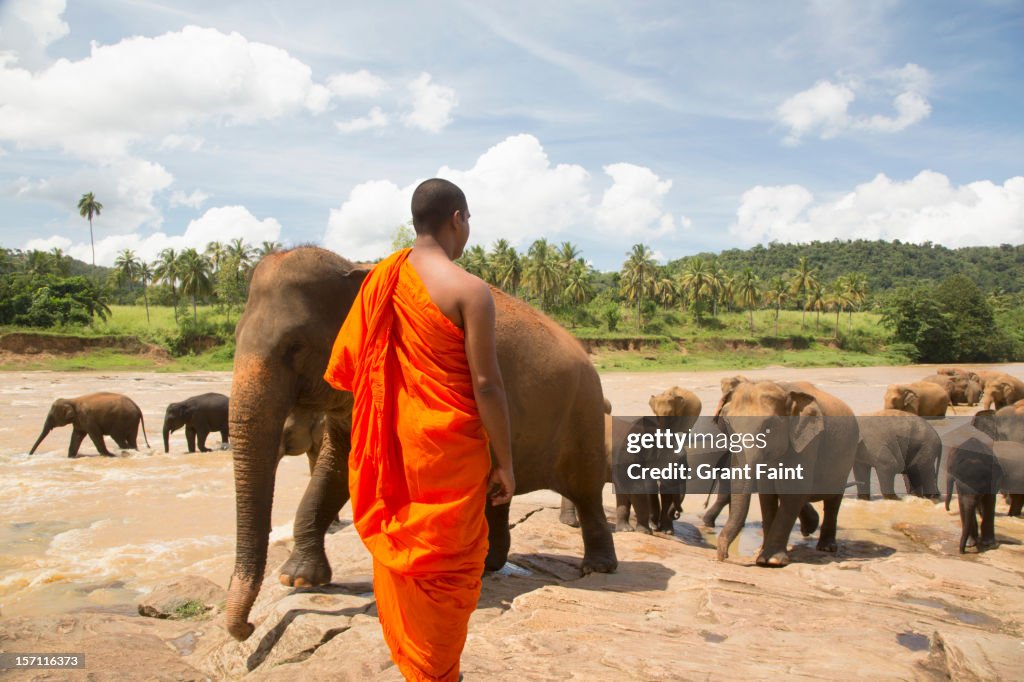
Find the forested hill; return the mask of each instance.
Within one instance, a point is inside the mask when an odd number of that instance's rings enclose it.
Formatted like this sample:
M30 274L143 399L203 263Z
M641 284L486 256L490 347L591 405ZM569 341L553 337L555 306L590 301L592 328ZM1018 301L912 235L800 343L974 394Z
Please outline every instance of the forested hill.
M800 257L807 256L810 265L817 268L819 281L829 281L857 270L867 276L871 290L877 291L928 282L937 282L953 274L961 273L975 281L983 291L1012 293L1024 290L1024 245L988 247L970 247L951 249L940 245L861 240L849 241L834 240L827 242L816 241L806 244L771 243L767 247L759 245L747 250L730 249L717 254L704 253L697 256L714 260L724 270L736 272L748 266L765 281L795 268ZM670 269L681 267L688 258L671 261Z

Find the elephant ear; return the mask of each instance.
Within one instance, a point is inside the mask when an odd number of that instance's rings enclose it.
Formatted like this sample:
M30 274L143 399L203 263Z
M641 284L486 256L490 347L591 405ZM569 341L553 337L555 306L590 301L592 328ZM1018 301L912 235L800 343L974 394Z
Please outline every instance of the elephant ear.
M920 414L919 405L919 397L916 391L907 388L904 397L904 405L912 410L916 414Z
M980 411L975 415L972 421L972 426L977 429L985 433L994 440L998 440L999 436L996 423L994 410L989 409Z
M824 430L824 418L814 397L807 393L800 391L789 391L786 400L786 415L794 420L790 427L790 440L795 451L800 452L806 449Z
M714 423L718 424L722 416L724 411L731 399L734 391L731 389L726 392L724 392L716 408L713 419Z
M656 396L652 395L651 395L649 399L649 406L654 414L657 414L657 411L655 407L656 403Z

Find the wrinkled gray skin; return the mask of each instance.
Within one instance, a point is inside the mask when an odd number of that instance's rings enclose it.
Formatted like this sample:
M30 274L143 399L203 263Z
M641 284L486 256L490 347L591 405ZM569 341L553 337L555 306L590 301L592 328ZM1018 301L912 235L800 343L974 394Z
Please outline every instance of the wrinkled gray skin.
M299 408L291 410L284 424L278 458L305 454L308 459L310 473L312 476L323 444L325 429L325 416L323 412Z
M962 531L958 552L965 553L967 547L974 546L981 552L997 546L994 529L995 519L996 492L1002 484L1003 474L1000 464L991 446L992 439L998 436L992 411L987 410L975 415L971 425L980 432L977 436L971 437L951 450L946 462L947 484L945 506L948 511L954 486L957 494ZM981 518L979 533L978 514Z
M1004 476L1001 491L1006 494L1010 507L1009 516L1021 516L1024 505L1024 402L1003 407L996 411L993 416L998 439L992 446Z
M227 445L229 441L228 417L229 411L229 400L227 396L217 393L208 393L188 398L183 401L169 404L166 410L162 429L165 453L169 451L169 435L184 426L188 453L194 453L197 446L202 453L211 451L206 445L206 437L213 432L219 432L222 439L222 447Z
M28 454L33 454L46 436L56 427L72 424L73 430L68 451L68 458L77 457L82 441L88 435L99 453L110 458L114 456L106 447L104 436L109 435L121 449L138 449L137 436L141 423L146 444L149 448L140 408L129 397L116 393L100 392L69 399L58 399L53 403L45 420L42 432Z
M899 410L881 410L866 415L858 420L860 436L853 471L857 483L858 497L864 500L870 500L870 469L876 470L882 495L886 499L897 499L894 483L896 474L906 474L908 491L914 495L935 499L940 497L938 486L938 470L942 447L940 437L925 419Z
M348 498L348 455L351 444L352 393L334 390L322 379L334 340L367 272L332 252L311 246L266 255L254 271L246 308L236 328L236 348L231 395L230 422L234 462L237 525L236 558L225 609L225 627L239 641L248 638L255 627L247 620L265 574L275 478L285 421L295 409L324 413L324 436L313 474L295 517L295 550L280 570L279 581L287 586L308 587L329 583L333 574L324 550L324 534ZM568 496L577 506L584 544L581 573L615 571L618 562L600 497L608 472L602 439L602 391L595 368L578 342L551 320L517 300L494 289L498 357L508 397L516 494L549 488ZM486 569L495 570L505 563L509 549L508 505L485 506L489 531Z
M718 417L727 433L764 434L765 448L754 446L732 455L731 467L749 465L752 472L761 463L803 467L805 492L781 494L772 492L763 480L758 493L764 528L764 541L756 560L758 566L785 566L790 562L787 550L788 539L802 506L812 501L824 500L824 511L817 549L835 553L837 521L846 481L852 468L859 436L856 420L851 410L844 402L806 382L781 383L763 381L738 383L721 401L729 408ZM718 539L718 560L728 558L728 548L745 523L754 486L753 481L744 478L733 481L730 516Z

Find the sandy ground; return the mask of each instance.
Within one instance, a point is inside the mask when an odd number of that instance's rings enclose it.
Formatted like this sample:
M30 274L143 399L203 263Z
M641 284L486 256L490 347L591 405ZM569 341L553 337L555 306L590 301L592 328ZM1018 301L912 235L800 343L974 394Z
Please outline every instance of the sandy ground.
M759 526L752 517L735 554L725 563L714 561L714 533L699 528L704 497L688 496L673 535L615 534L620 566L616 574L579 577L580 532L557 523L558 495L541 491L515 499L511 565L486 579L462 662L467 679L703 679L725 675L756 678L1018 678L1024 647L1024 520L1006 518L1002 502L997 522L998 550L958 557L959 518L925 500L845 502L839 518L839 553L823 555L795 534L792 566L777 571L753 567L752 554L759 543ZM291 591L278 587L273 569L252 614L258 630L245 644L231 641L215 619L195 622L159 621L130 615L141 593L180 576L199 575L225 587L232 568L234 521L230 453L184 454L184 434L176 434L168 455L157 442L165 404L206 391L229 392L229 374L82 373L0 372L0 581L0 652L87 651L87 671L11 672L12 679L362 679L401 679L389 662L374 615L368 557L349 525L327 538L335 581L324 589ZM153 449L111 460L92 456L66 460L68 429L54 431L34 458L26 456L52 399L108 389L128 394L142 406ZM885 385L931 374L931 367L744 370L746 377L809 380L847 401L858 414L880 409ZM721 372L606 373L601 380L617 414L648 414L648 396L675 384L697 392L708 414L718 401ZM271 569L290 552L290 521L308 476L305 460L292 458L282 463L277 485ZM614 505L609 485L604 501L610 519ZM1024 377L1024 365L1002 367Z

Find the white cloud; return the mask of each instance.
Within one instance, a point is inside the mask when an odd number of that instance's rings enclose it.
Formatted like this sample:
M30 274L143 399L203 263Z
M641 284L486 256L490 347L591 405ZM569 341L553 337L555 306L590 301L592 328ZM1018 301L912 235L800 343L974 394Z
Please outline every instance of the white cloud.
M952 247L1024 242L1024 177L1016 176L999 185L985 179L954 187L945 175L931 171L924 171L908 181L895 181L881 174L835 200L818 202L808 190L798 185L775 187L758 186L743 194L736 221L729 230L744 245L775 240L787 242L857 238L891 240L895 239L915 243L929 241Z
M531 135L522 134L510 137L489 149L466 171L442 166L435 175L457 183L466 192L471 216L471 243L489 246L500 237L521 249L540 237L555 238L571 228L592 230L596 228L612 236L651 237L675 229L673 219L660 208L672 182L661 179L649 169L629 164L610 164L605 170L612 180L612 187L605 191L600 202L595 202L590 191L591 177L582 166L571 164L552 164L539 141ZM370 259L387 255L395 227L410 220L410 199L420 179L402 187L388 180L374 180L356 186L339 208L331 210L324 238L325 246L349 258Z
M250 41L238 33L225 34L213 29L190 26L153 38L131 37L109 46L93 44L89 56L77 61L62 59L37 74L8 64L0 64L0 137L27 147L62 146L68 152L87 157L123 154L128 146L143 135L164 135L211 120L230 124L247 123L305 112L320 113L326 109L331 92L311 80L311 68L277 47Z
M170 195L169 204L171 207L180 206L185 206L197 209L201 208L201 206L210 196L200 190L195 190L187 195L183 191L177 190Z
M68 25L62 18L65 8L65 0L7 0L0 5L0 51L10 50L23 57L26 52L31 53L52 43L68 34L70 30Z
M386 127L389 121L388 116L383 113L380 107L373 107L365 117L359 117L346 121L339 121L335 124L338 131L347 134L351 133L360 132L372 129Z
M171 134L166 136L160 141L159 150L163 151L181 149L192 152L198 151L202 146L203 142L203 138L193 135Z
M411 82L409 87L413 100L413 110L404 117L405 125L432 132L438 132L452 122L451 112L457 105L457 98L454 89L444 86L432 83L430 73L422 73L417 79Z
M658 237L674 231L674 221L671 215L663 212L661 203L673 184L671 180L662 180L648 168L626 163L606 165L603 170L614 180L612 186L606 190L596 212L597 221L606 233L634 237Z
M104 207L100 217L94 220L95 229L106 234L132 231L144 225L159 227L163 217L154 205L154 197L173 183L173 177L162 165L130 157L121 157L103 164L96 168L79 171L70 175L37 180L21 179L15 184L15 197L38 200L53 204L68 212L69 220L78 221L77 203L82 194L91 191Z
M65 237L57 235L42 239L32 239L25 243L23 250L28 251L35 250L48 252L55 248L59 248L66 253L67 248L72 245L72 241Z
M822 139L828 139L852 129L891 133L901 131L927 118L932 111L927 96L931 78L928 70L909 62L904 68L885 71L866 80L849 79L841 83L834 83L828 80L820 81L814 86L787 99L776 110L776 119L789 130L783 142L788 145L797 145L804 136L816 134ZM876 114L868 116L852 116L849 109L861 93L871 100L876 96L892 97L892 104L896 112L895 116Z
M184 233L180 235L169 235L163 232L157 232L144 236L138 233L112 235L95 239L96 261L98 265L112 266L121 250L132 249L142 260L153 261L164 248L184 249L194 248L202 252L210 241L217 240L225 243L240 237L251 245L258 245L263 241L278 241L281 233L281 224L274 218L257 219L244 206L226 206L209 209L200 217L190 222ZM47 239L38 239L27 242L23 249L42 248L47 250L56 246L64 249L66 253L80 260L91 262L91 250L89 241L85 240L74 243L64 237L57 236Z
M372 98L380 95L389 88L386 82L381 78L364 69L353 73L338 73L327 79L326 86L335 96L342 98Z

